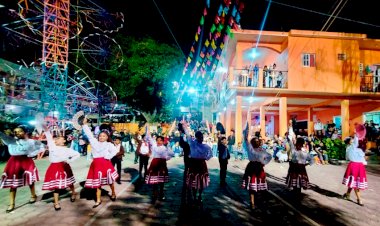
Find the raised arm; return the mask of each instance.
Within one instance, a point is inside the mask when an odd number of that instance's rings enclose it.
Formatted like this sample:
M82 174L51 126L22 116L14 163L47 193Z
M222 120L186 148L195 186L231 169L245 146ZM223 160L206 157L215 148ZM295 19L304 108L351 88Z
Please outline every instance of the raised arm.
M84 124L82 128L83 128L83 130L89 141L91 145L91 146L95 147L98 146L99 142L94 136L91 130L87 124Z
M7 145L12 144L16 144L16 139L13 137L7 135L2 132L0 132L0 138L6 146Z
M49 130L45 130L45 132L44 132L46 137L47 143L49 150L50 150L56 147L55 143L53 139L52 135Z

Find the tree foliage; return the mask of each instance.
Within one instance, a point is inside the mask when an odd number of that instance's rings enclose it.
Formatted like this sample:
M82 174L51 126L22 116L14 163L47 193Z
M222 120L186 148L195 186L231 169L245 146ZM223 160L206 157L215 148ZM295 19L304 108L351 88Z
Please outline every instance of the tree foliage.
M111 86L117 94L118 98L121 102L126 103L130 106L141 111L151 113L156 111L163 121L168 120L171 114L171 110L175 100L173 93L172 82L178 79L181 73L183 66L183 58L180 51L176 48L167 44L161 43L148 37L139 39L131 37L118 36L116 39L121 46L123 51L123 62L122 66L115 70L107 72L107 76L102 80Z

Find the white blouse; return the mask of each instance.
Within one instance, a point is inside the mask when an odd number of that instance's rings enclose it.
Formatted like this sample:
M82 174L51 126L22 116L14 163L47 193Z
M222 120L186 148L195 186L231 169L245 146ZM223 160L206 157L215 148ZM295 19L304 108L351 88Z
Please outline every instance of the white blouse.
M40 153L45 152L45 145L39 141L31 139L16 139L13 137L8 136L1 132L0 133L0 137L2 140L8 147L9 152L11 156L17 156L26 155L29 157L33 157L39 154Z
M167 147L164 145L157 146L156 141L153 140L149 133L147 133L145 137L145 138L151 147L152 153L152 158L159 158L168 160L174 157L174 152L168 147Z
M113 143L105 141L106 142L101 142L96 139L88 126L89 125L83 125L83 130L87 137L88 137L91 147L91 152L94 158L100 158L111 159L117 154L117 150L115 145Z
M80 154L74 150L70 148L68 148L64 146L58 146L56 145L50 132L49 131L45 131L45 133L49 150L49 160L51 163L66 162L71 162L79 158Z
M244 142L243 146L244 148L247 152L249 161L253 161L262 163L264 165L268 164L271 160L272 159L272 155L266 151L266 150L261 147L257 148L253 148L252 145L247 142Z

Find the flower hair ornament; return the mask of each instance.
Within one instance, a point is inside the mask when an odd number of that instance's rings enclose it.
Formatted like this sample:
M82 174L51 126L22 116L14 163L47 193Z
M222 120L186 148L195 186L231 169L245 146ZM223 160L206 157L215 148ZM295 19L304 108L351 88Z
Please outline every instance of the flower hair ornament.
M85 116L83 111L80 111L75 114L74 115L72 119L72 123L74 128L77 130L82 130L83 123Z

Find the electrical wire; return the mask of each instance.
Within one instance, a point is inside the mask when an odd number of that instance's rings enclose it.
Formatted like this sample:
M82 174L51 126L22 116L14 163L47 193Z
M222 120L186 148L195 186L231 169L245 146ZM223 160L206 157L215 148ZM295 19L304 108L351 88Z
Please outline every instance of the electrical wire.
M330 14L320 12L304 8L283 3L274 1L272 0L265 0L267 1L271 1L273 3L284 6L296 9L313 13L325 16L330 16ZM375 27L380 28L380 25L373 24L365 22L352 19L341 17L338 16L335 18L347 21L364 25L371 26Z
M180 46L175 36L167 22L165 18L157 4L155 0L152 0L159 13L168 29L178 48L179 49L180 49L185 59L186 59L186 54L185 56L184 52Z

